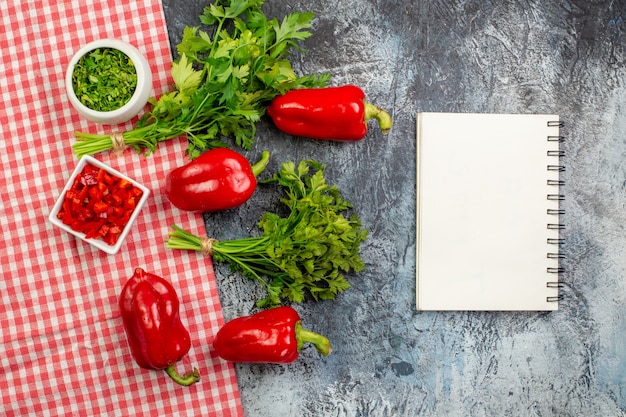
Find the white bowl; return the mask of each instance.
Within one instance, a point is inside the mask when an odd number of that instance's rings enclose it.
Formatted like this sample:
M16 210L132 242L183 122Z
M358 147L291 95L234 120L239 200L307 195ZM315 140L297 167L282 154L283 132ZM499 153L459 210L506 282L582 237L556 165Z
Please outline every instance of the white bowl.
M137 48L125 42L114 39L102 39L90 43L79 49L69 62L65 80L67 94L72 105L81 115L94 122L104 124L117 124L125 122L137 115L144 107L152 94L152 74L148 63L145 57L141 54ZM131 59L135 66L137 77L137 85L134 93L130 100L124 105L118 109L112 111L102 112L91 109L80 102L73 89L72 76L75 66L82 57L89 52L98 48L111 48L119 50L125 54Z
M88 243L109 254L116 254L119 250L141 210L149 196L150 190L141 184L94 158L87 155L81 158L78 163L56 202L48 218L51 223L56 226ZM63 223L57 216L61 208L67 190L70 189L75 179L82 171L87 163L106 170L110 174L128 181L138 188L142 190L143 194L119 237L115 245L110 245L106 243L101 239L86 238L85 234L74 230L69 226Z

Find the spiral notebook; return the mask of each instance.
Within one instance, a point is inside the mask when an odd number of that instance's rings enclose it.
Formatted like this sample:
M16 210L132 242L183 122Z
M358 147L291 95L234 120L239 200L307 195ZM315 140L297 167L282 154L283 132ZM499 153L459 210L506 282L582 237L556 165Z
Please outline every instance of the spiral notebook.
M417 118L417 230L416 300L417 310L510 311L545 311L558 309L561 267L559 250L562 210L559 203L563 200L561 173L564 169L560 147L562 123L557 115L536 114L418 113Z

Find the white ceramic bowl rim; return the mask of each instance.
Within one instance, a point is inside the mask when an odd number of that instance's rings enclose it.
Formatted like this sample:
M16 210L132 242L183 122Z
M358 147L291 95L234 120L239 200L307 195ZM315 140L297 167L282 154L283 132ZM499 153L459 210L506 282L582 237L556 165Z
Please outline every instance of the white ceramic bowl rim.
M104 117L112 119L121 116L130 108L136 105L137 101L142 99L141 86L147 76L143 66L139 63L144 59L139 50L132 45L123 41L115 39L101 39L89 43L78 50L69 62L66 78L67 91L70 99L74 106L80 107L84 113L89 114L93 116ZM75 66L82 57L88 53L99 48L111 48L119 50L128 56L134 64L137 76L137 85L133 94L128 102L121 107L111 111L103 112L91 109L83 104L76 95L73 89L72 77Z

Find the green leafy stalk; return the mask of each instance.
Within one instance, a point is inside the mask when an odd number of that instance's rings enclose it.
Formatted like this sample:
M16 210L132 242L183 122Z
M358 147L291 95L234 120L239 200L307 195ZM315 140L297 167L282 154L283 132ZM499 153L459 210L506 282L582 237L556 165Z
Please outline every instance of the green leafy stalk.
M205 8L199 22L212 29L211 33L198 27L185 27L181 42L176 46L180 57L172 65L172 76L175 86L172 91L149 100L151 109L140 118L134 129L118 134L95 134L76 132L77 142L73 145L74 153L80 156L118 148L123 137L123 146L133 148L139 152L153 153L159 142L182 136L188 139L187 155L193 158L208 149L227 145L226 138L248 151L254 141L257 123L273 98L294 88L326 86L330 76L326 74L297 76L292 69L289 57L292 50L301 50L297 43L313 35L309 30L314 14L310 12L293 12L279 22L276 18L270 19L260 10L264 0L217 0Z
M315 161L303 161L297 166L292 162L284 163L279 172L264 183L277 183L284 187L285 195L280 201L288 208L288 215L283 217L267 211L261 218L258 225L263 233L257 237L220 241L196 236L173 224L166 243L168 248L175 249L203 251L216 261L228 263L233 271L240 271L243 275L260 283L267 292L267 296L256 304L261 307L279 305L282 301L303 302L307 293L315 300L334 299L337 294L349 288L350 284L344 274L350 271L359 272L366 267L359 254L360 243L367 239L367 230L363 228L356 214L346 217L343 213L352 208L351 204L342 198L338 187L328 185L324 177L325 166Z

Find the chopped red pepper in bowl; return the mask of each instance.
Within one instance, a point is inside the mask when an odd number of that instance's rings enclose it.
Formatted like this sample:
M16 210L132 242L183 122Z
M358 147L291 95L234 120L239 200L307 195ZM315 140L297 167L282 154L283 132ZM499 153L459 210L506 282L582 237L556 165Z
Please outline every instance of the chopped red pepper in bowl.
M85 156L80 160L50 214L49 219L53 224L106 252L113 255L118 252L131 226L148 197L150 192L146 187L90 156Z

